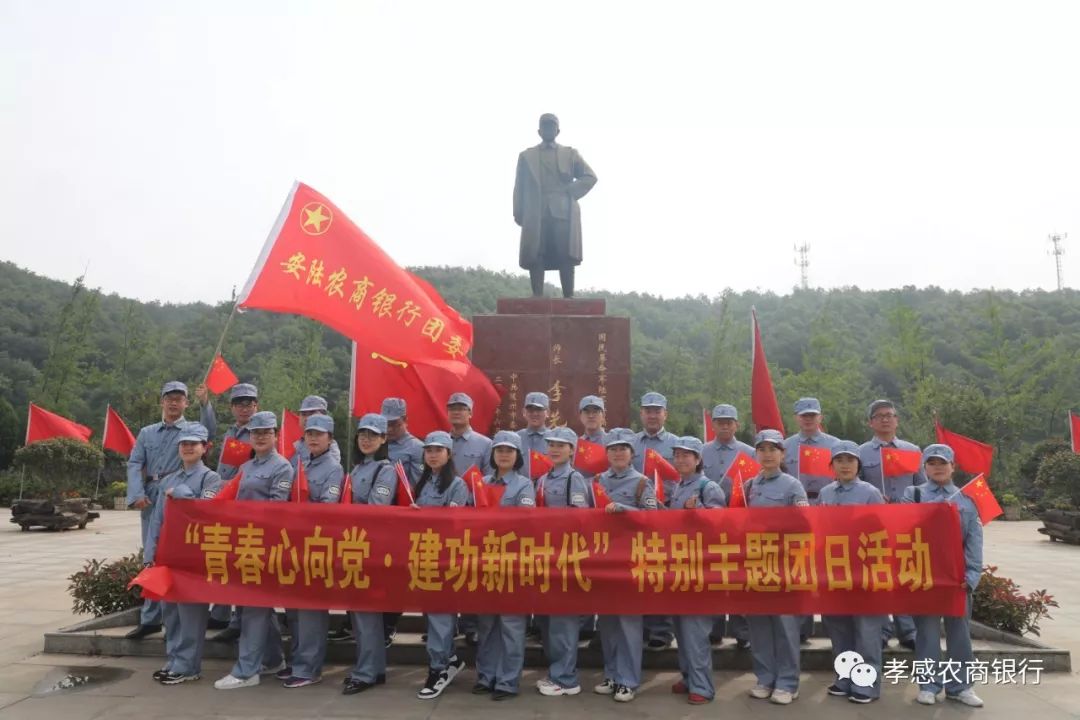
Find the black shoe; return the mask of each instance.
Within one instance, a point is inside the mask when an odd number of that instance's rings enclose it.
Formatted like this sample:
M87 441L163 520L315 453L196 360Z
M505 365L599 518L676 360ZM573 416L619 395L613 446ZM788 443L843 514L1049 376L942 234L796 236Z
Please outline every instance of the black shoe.
M376 683L372 683L364 681L355 680L350 677L346 677L342 694L345 695L353 695L367 690L375 686Z
M478 647L478 634L475 632L466 632L465 635L465 640L466 644L470 647Z
M240 630L236 628L226 628L226 629L212 636L211 640L219 642L236 642L240 636Z
M900 645L905 648L914 652L915 648L915 638L910 637L905 639L900 640Z
M386 673L377 675L375 680L374 685L381 685L386 683ZM343 685L348 685L353 679L347 674L343 679Z
M391 647L396 636L396 628L392 627L385 627L384 630L384 646L387 650Z
M809 644L809 636L801 635L800 638L800 645L805 646Z
M861 704L868 704L876 700L876 698L864 695L856 692L851 692L847 699L851 702Z
M229 620L222 620L213 618L209 618L207 622L207 630L222 630L228 628L229 624Z
M748 650L750 647L750 641L743 639L736 639L736 646L738 650Z
M178 685L184 683L197 681L201 678L199 674L184 675L186 674L169 672L165 676L161 678L160 682L164 685Z
M724 637L710 634L709 637L709 641L711 645L721 645Z
M493 692L493 687L484 684L478 681L472 688L471 693L475 695L489 694Z
M154 680L160 682L163 678L169 674L169 670L161 669L154 672L152 676Z
M449 685L450 679L445 671L440 671L429 668L429 673L426 681L424 685L417 695L418 699L434 699L440 696L447 686Z
M142 639L152 634L161 632L162 628L161 624L149 625L144 625L140 624L135 628L127 633L124 637L127 639L137 640Z
M884 650L888 649L889 645L889 638L883 638L882 641L882 650Z
M512 692L504 690L495 690L492 694L492 701L500 701L516 697L517 693Z
M421 641L425 643L427 642L428 635L426 634L428 633L423 633L421 636Z
M333 630L328 633L328 641L349 641L353 639L353 634L350 627L347 625L336 630Z
M827 693L831 696L842 697L846 697L849 693L845 690L840 687L835 683L827 687Z
M645 648L646 650L652 652L658 652L666 650L671 647L671 641L658 638L653 638L647 641Z

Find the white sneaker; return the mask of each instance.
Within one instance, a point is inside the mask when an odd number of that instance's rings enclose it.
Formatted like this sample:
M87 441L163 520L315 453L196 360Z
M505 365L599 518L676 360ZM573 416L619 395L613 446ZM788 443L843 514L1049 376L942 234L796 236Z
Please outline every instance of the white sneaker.
M611 679L605 678L602 682L593 688L594 693L602 695L613 695L616 689L616 685Z
M265 675L276 674L284 670L287 666L286 662L282 660L279 665L273 667L262 665L259 671L259 675Z
M972 689L968 688L955 695L949 694L946 695L947 699L957 701L969 707L982 707L984 703L983 703L982 699L977 696Z
M755 685L749 692L750 696L757 699L769 699L773 692L773 689L762 685Z
M794 700L798 698L798 691L792 692L780 689L775 689L769 698L771 703L781 705L789 705Z
M614 693L614 701L625 703L630 702L635 698L636 694L634 690L624 685L618 685Z
M565 688L549 679L545 678L537 681L536 686L540 694L547 696L577 695L582 691L579 685L567 688Z
M926 690L920 690L916 698L916 702L923 705L934 705L936 702L936 695L934 692Z
M258 674L254 675L248 678L238 678L230 674L214 682L214 688L221 690L229 690L257 686L260 684L260 679Z

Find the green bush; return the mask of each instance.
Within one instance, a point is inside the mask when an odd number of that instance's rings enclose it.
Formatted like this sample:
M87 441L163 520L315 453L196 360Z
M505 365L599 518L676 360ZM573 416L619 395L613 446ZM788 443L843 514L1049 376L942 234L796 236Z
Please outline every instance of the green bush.
M1020 504L1017 496L1012 493L1007 492L1000 495L1000 503L1003 507L1010 506L1017 506Z
M1020 594L1018 585L1012 579L995 576L997 566L986 566L983 570L980 582L973 595L972 618L993 628L1018 635L1022 635L1029 632L1039 636L1039 621L1044 618L1050 619L1049 608L1060 607L1056 600L1044 590L1034 591L1026 596Z
M1042 462L1037 473L1035 483L1045 494L1043 500L1049 506L1069 510L1080 509L1080 455L1070 452L1050 454Z
M127 489L127 483L120 481L113 481L108 488L109 497L122 498L126 497Z
M1036 443L1022 453L1018 469L1018 488L1021 495L1029 500L1040 500L1045 493L1036 483L1038 472L1043 462L1049 457L1062 453L1072 454L1072 450L1068 442L1058 438L1051 438Z
M11 469L0 471L0 505L9 506L19 498L20 484L23 475L22 471ZM48 498L52 491L46 482L27 474L25 478L25 484L23 488L23 496L27 498Z
M25 492L23 496L57 500L63 497L75 495L92 498L96 486L98 473L103 466L104 456L100 447L70 438L54 438L33 443L17 450L14 457L15 467L21 471L25 468L27 479L39 480L44 487L44 492L39 491L33 495Z
M91 614L98 617L141 605L142 600L139 588L127 589L128 584L143 568L141 551L112 562L95 559L87 560L82 570L69 577L69 591L73 598L73 611L77 614Z

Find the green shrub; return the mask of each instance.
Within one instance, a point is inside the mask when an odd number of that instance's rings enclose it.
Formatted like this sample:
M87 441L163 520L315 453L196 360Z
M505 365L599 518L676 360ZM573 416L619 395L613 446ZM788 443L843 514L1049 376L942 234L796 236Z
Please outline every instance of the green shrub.
M85 562L83 569L69 577L70 584L68 589L73 598L73 611L77 614L91 614L98 617L141 605L141 591L137 588L127 589L128 584L143 568L141 551L112 562L105 560L92 559Z
M44 488L44 493L40 490L33 495L25 492L23 496L57 500L63 497L77 496L92 497L97 483L97 476L104 463L104 456L100 447L71 438L54 438L36 442L18 449L14 455L15 467L21 471L25 468L27 480L34 479L40 481Z
M1039 636L1039 621L1044 618L1050 618L1049 609L1060 606L1045 590L1034 591L1026 596L1020 594L1018 585L1012 579L995 576L997 566L988 566L983 569L982 577L973 595L972 617L980 622L993 628L1018 635L1022 635L1029 632Z
M1035 483L1045 494L1043 500L1049 506L1062 509L1073 510L1080 508L1080 455L1069 452L1049 455L1042 462L1037 473Z

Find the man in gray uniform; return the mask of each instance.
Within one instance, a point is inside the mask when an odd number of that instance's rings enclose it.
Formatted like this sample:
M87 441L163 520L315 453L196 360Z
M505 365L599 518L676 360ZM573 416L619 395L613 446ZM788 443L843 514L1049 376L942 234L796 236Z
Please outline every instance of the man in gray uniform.
M606 437L605 423L606 419L606 412L605 401L600 396L589 395L582 398L579 403L579 415L583 428L583 432L580 438L603 445Z
M522 444L521 451L524 463L521 473L526 477L531 477L531 455L533 451L546 456L547 448L546 436L548 432L547 425L550 403L548 395L542 392L531 392L526 395L523 413L527 426L518 431Z
M491 472L490 459L491 440L486 436L473 430L471 426L471 420L474 403L468 394L462 392L452 393L447 403L448 419L452 429L450 434L453 442L452 457L456 474L461 477L474 464L485 476Z
M404 398L389 397L382 400L381 413L387 420L388 453L391 463L401 462L412 487L416 485L421 475L423 464L423 443L408 431L407 405Z
M328 409L328 404L325 398L313 394L305 397L301 403L298 413L301 427L306 428L307 419L315 415L329 416ZM303 437L294 440L294 455L289 459L295 473L299 461L307 461L311 456ZM331 437L329 453L334 462L340 464L341 460L340 448L336 440Z

